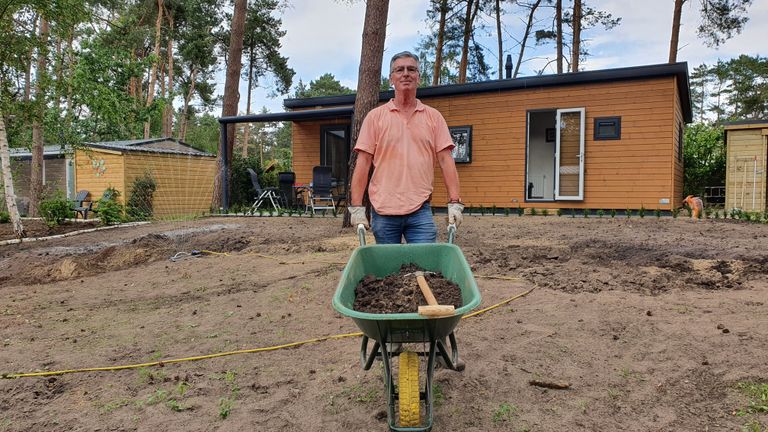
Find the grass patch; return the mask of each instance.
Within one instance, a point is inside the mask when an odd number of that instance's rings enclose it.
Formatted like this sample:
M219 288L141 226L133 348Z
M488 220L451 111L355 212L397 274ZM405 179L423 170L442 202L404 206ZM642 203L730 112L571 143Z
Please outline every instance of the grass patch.
M500 425L500 424L512 421L518 412L518 407L513 404L503 403L499 405L499 407L495 409L492 415L492 420L495 425Z
M748 406L737 411L737 415L743 416L751 414L768 413L768 383L741 382L737 384L736 388L749 399Z

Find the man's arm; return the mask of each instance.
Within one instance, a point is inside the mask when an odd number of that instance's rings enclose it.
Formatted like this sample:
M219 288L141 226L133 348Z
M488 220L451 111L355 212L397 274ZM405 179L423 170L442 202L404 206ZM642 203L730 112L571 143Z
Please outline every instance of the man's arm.
M459 179L454 160L451 153L451 148L446 148L437 153L437 157L443 176L444 181L448 194L449 202L452 201L458 202L460 199L460 190ZM359 162L359 155L358 157L358 164Z
M350 206L362 206L363 198L368 182L368 176L372 161L372 155L364 151L357 151L357 158L351 182L350 198Z

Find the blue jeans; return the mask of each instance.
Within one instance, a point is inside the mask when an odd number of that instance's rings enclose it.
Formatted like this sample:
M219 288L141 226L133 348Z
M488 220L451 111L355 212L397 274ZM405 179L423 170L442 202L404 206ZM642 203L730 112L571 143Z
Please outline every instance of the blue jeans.
M399 216L378 215L373 208L371 214L371 226L377 244L400 244L404 236L406 243L435 243L437 236L437 228L433 218L430 204L426 201L421 208L410 214Z

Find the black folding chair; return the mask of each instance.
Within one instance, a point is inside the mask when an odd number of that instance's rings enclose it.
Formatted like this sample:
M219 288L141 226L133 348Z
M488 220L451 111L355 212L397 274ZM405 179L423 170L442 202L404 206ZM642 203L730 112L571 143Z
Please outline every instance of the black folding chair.
M251 207L252 211L258 210L262 205L266 205L268 203L277 211L281 211L281 197L278 189L273 187L262 188L258 180L258 176L254 170L249 167L247 170L250 176L253 188L255 192L255 200Z
M322 210L331 209L336 211L335 200L332 191L333 187L332 170L331 166L317 166L313 168L313 181L310 190L309 204L313 213L317 210Z

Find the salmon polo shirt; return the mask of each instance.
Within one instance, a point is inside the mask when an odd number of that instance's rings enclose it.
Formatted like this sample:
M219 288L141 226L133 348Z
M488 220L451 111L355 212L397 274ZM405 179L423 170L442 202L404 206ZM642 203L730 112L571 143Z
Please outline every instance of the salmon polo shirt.
M438 152L454 146L445 120L438 110L423 104L417 98L415 110L409 118L399 111L392 100L370 111L363 122L354 150L372 154L374 170L369 186L369 196L373 207L379 215L406 215L418 210L429 198L433 190L434 168Z

